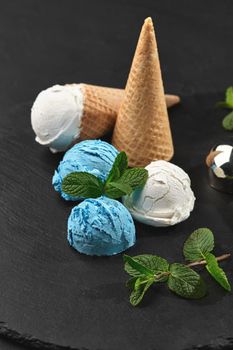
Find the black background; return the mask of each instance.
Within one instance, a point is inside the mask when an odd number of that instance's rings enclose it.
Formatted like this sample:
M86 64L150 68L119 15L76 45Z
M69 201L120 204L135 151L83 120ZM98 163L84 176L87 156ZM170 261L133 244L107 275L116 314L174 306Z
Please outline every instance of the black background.
M159 49L165 88L167 92L181 94L183 104L170 111L170 117L176 153L173 161L189 173L197 199L195 209L189 220L172 228L157 229L137 224L138 243L129 253L153 252L173 260L182 261L181 246L186 236L198 227L207 226L214 231L216 238L216 253L233 252L232 235L232 217L233 201L231 196L218 193L208 187L204 158L210 147L216 142L230 140L231 136L221 128L221 120L225 112L214 109L215 102L223 97L223 90L233 82L233 43L232 1L199 1L138 0L130 1L86 0L40 1L32 0L8 1L0 1L0 220L1 226L0 241L0 319L3 323L0 331L8 336L16 335L4 330L5 325L21 334L28 334L45 342L77 348L109 350L128 349L142 350L191 349L198 345L216 348L221 346L230 347L233 337L231 312L233 305L232 295L224 292L203 273L210 286L209 295L201 301L188 301L178 298L161 288L153 289L148 295L140 308L133 309L128 302L128 292L123 285L127 276L123 273L121 256L110 258L91 258L75 253L66 243L66 220L72 206L59 199L51 188L51 176L61 156L51 154L35 143L30 124L30 107L39 91L56 83L87 82L111 86L124 87L137 40L143 20L148 16L153 17ZM6 350L17 349L19 345L13 345L0 340L0 348ZM221 264L227 270L232 283L232 261Z

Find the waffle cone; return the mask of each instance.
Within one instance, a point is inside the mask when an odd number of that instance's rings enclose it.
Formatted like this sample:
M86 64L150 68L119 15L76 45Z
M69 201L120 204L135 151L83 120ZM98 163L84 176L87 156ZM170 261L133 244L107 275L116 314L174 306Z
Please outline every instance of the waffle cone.
M97 86L88 84L80 84L84 95L84 109L81 128L80 140L89 139L93 139L98 138L102 136L108 132L113 130L120 107L126 92L122 89L113 88ZM166 95L166 103L168 108L173 106L180 102L179 96L173 95Z
M87 84L81 84L81 88L83 92L84 98L84 104L82 120L81 127L80 140L89 139L93 139L101 137L109 131L113 129L116 119L119 108L124 95L124 90L112 88L96 86Z
M145 166L153 160L163 159L170 160L173 155L173 145L166 105L157 47L153 25L151 18L147 18L142 28L134 57L126 86L124 99L120 108L114 130L112 142L116 148L127 153L130 166Z

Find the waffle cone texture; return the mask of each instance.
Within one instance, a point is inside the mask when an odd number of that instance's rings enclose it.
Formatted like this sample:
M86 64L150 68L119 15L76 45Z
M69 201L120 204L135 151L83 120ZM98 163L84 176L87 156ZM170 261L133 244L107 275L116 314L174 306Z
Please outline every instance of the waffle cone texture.
M96 86L87 84L81 84L81 88L83 93L84 99L83 115L82 118L81 127L80 140L91 139L99 138L105 134L109 131L113 129L119 109L122 100L124 95L124 90L112 88Z
M80 83L84 98L84 104L82 121L81 126L80 140L93 139L101 137L105 134L113 130L119 110L125 95L125 90L121 89L105 87L87 84L81 84ZM180 102L179 96L173 95L166 95L166 104L168 108L174 106Z
M127 152L129 162L129 166L145 166L153 160L163 159L169 161L173 155L173 145L166 104L156 40L153 25L151 18L147 18L142 28L133 60L125 91L125 95L118 114L113 134L112 143L118 150Z

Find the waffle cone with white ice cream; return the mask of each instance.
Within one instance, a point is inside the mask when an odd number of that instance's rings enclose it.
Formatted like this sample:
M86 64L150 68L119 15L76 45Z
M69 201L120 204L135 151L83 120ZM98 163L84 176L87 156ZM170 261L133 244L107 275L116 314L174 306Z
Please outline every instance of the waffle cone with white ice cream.
M119 109L125 94L124 90L120 89L104 87L87 84L67 84L65 85L55 85L41 92L37 97L33 105L31 115L31 121L33 129L36 135L36 141L42 145L49 147L53 152L64 151L70 147L75 142L86 139L93 139L101 137L105 134L113 129ZM166 95L167 106L170 107L180 102L180 99L177 95Z
M70 147L73 142L82 140L99 138L114 127L115 122L120 103L124 94L123 90L84 84L69 84L65 85L56 85L41 92L37 97L33 105L31 113L31 121L33 129L36 135L36 141L45 146L49 147L54 152L63 151Z
M130 71L125 91L125 97L120 108L114 130L112 143L118 150L127 152L130 166L146 166L150 161L159 159L170 160L173 155L173 145L165 98L155 34L151 18L147 18L142 28Z

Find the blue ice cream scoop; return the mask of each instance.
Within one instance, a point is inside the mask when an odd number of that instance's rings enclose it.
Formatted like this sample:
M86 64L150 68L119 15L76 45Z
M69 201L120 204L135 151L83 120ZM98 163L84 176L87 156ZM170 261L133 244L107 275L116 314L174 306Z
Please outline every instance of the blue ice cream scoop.
M75 206L72 210L68 220L68 240L71 246L81 253L89 255L95 255L99 256L104 255L113 255L122 252L135 244L135 228L133 220L128 210L118 201L103 196L96 199L86 199L77 206Z
M115 147L108 143L100 140L87 140L79 143L75 145L69 150L65 154L57 169L54 174L52 181L55 190L60 193L62 197L66 200L76 200L81 199L65 194L62 190L62 182L65 176L73 172L87 172L92 174L98 177L104 181L107 177L111 169L118 152Z

